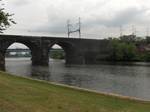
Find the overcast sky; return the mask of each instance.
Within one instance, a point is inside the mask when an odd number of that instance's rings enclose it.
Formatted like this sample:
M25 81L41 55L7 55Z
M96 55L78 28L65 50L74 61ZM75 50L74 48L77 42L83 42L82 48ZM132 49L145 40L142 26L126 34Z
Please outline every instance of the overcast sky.
M61 36L67 36L67 30L66 23L69 18L72 24L78 22L78 18L81 17L82 29L81 27L82 37L85 38L105 38L111 36L119 36L120 32L120 26L122 26L123 34L131 34L133 25L136 29L136 34L140 36L146 36L146 30L149 26L150 22L150 0L35 0L2 0L5 4L5 8L11 13L15 14L13 17L17 24L10 27L5 33L8 34L17 34L34 35L38 35ZM77 33L72 35L78 38Z

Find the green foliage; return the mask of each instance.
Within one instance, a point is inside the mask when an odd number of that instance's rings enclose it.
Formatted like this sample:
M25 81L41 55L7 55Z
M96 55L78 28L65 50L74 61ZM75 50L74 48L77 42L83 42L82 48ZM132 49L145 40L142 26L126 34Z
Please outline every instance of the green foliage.
M150 52L149 52L147 53L146 54L146 61L150 61Z
M51 51L50 54L50 58L57 59L64 59L65 55L64 57L64 51L58 50L54 51Z
M111 43L110 47L111 45L110 50L111 48L110 52L111 51L109 55L108 60L113 61L150 61L150 52L148 51L143 51L145 52L138 51L138 49L137 45L138 45L143 44L143 40L139 41L138 44L137 43L129 42L122 41L118 39L111 39L110 42ZM146 44L145 45L146 47Z
M118 61L132 61L136 60L137 53L137 49L135 45L136 44L131 43L127 43L123 42L120 41L115 39L116 40L112 40L111 43L111 50L109 60Z
M8 28L11 24L11 23L16 24L14 20L10 17L12 17L12 14L7 13L4 8L0 8L0 33L1 33ZM2 0L0 0L0 1L1 1Z
M147 52L140 54L141 60L145 61L150 62L150 52Z

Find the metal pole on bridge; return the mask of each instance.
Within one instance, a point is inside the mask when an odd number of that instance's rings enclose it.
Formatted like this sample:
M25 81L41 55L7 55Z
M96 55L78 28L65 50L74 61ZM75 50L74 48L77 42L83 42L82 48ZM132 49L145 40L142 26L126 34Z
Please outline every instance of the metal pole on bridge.
M68 34L67 32L68 35L68 39L70 36L70 20L67 20L67 26Z
M70 24L70 20L67 21L67 27L68 33L67 31L68 37L69 38L71 33L78 32L79 32L79 38L81 38L81 20L79 16L79 22L77 23L78 27L79 28L75 30L71 30L72 24Z
M79 16L79 38L81 38L81 20Z

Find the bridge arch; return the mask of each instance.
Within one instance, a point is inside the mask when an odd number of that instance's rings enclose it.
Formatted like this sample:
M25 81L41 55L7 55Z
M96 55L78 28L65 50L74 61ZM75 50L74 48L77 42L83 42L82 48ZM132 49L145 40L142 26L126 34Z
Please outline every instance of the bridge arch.
M32 65L37 65L41 63L39 63L40 57L39 53L40 55L41 51L40 53L40 47L39 43L35 42L36 41L32 41L26 40L27 41L22 40L18 40L20 39L16 40L12 39L11 41L11 39L7 41L5 39L2 43L4 44L1 44L0 53L0 66L1 68L0 69L5 70L5 55L8 48L15 43L19 43L24 45L28 47L30 49L31 53L31 57ZM38 51L36 50L39 49Z
M26 53L30 54L31 52L31 50L29 49L32 49L27 46L21 43L14 42L16 43L11 44L7 49L5 52L5 57L12 57L19 56L19 57L24 55L25 57L25 54L28 54ZM32 55L31 54L31 56L32 56Z
M4 57L5 61L4 59L5 63L7 62L7 61L6 57L9 55L7 53L9 52L6 52L10 50L8 49L17 49L15 50L19 49L23 49L21 48L28 49L29 49L29 51L31 54L31 63L32 61L32 54L33 50L32 45L30 45L29 43L19 42L18 42L14 41L16 42L11 42L8 44L7 45L4 52ZM15 55L14 53L14 57L19 56L21 55ZM4 69L6 65L6 64L4 64Z
M65 60L65 52L63 48L57 44L55 44L50 48L49 53L49 57L50 59L48 60L54 59Z
M60 46L64 51L65 55L65 63L67 64L72 62L69 61L74 61L71 59L73 59L76 53L76 49L74 45L72 43L66 42L62 41L64 42L60 41L56 41L52 42L52 43L48 45L48 50L49 48L48 53L49 55L50 53L50 52L53 46L56 45Z

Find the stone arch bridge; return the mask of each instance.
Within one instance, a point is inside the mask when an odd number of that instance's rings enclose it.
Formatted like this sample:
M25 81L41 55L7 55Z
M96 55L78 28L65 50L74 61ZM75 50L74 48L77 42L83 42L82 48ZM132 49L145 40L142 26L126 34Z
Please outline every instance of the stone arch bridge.
M109 48L109 41L107 40L88 39L71 38L53 37L30 36L12 35L0 35L0 68L2 69L5 65L5 53L9 46L16 42L21 43L25 45L31 50L32 58L32 65L39 65L48 66L49 62L49 51L51 47L55 44L57 44L62 47L65 52L66 56L65 58L66 62L66 64L95 64L99 62L99 60L104 60L108 56Z

